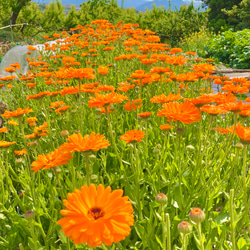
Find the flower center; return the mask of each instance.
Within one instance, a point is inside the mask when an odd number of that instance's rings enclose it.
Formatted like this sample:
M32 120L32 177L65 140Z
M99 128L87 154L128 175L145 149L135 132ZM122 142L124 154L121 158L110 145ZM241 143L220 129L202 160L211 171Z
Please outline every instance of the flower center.
M91 208L88 212L89 216L90 215L96 220L104 216L105 213L104 212L101 208L95 207L93 208Z

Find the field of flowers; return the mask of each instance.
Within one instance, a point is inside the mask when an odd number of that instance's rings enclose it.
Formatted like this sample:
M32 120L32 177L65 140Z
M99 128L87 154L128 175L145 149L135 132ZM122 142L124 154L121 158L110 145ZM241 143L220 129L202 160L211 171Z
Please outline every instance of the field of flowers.
M250 142L250 129L249 125L250 107L248 96L250 83L246 78L229 78L214 76L215 67L212 60L199 59L194 51L183 52L181 48L170 48L168 44L161 43L159 37L149 30L141 30L137 24L124 24L120 22L114 25L105 20L96 20L85 26L80 25L70 33L65 31L46 38L45 49L39 52L39 58L32 57L33 46L28 47L27 61L31 70L26 74L21 72L19 64L14 62L5 70L11 74L0 79L2 126L0 130L1 165L0 170L0 249L38 250L43 249L147 249L151 250L190 249L249 249L250 244L249 229L249 176L248 171L249 155L247 146ZM56 40L56 44L50 44L49 40Z

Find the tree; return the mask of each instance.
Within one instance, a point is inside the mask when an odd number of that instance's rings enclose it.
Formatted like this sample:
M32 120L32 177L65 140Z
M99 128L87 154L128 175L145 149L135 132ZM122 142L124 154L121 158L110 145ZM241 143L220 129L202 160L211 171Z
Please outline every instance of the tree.
M8 25L9 23L14 24L15 24L19 14L24 7L28 5L31 0L1 0L0 13L0 15L2 19L2 25Z
M233 19L228 17L222 10L223 9L227 9L227 10L231 9L234 5L238 5L241 1L242 0L226 0L228 1L222 0L202 0L204 6L207 6L209 14L208 15L208 19L210 23L210 27L213 27L216 32L220 30L222 25L223 26L230 26L235 28L239 22L240 21L236 18Z
M41 25L43 18L43 14L39 7L39 5L34 2L30 2L26 7L21 10L19 15L17 19L17 23L28 23L28 25L26 26L18 26L16 30L16 31L21 32L23 36L34 36L43 31L43 29L41 26Z
M41 25L43 28L45 32L52 32L62 30L64 29L65 17L64 8L61 3L57 0L58 1L54 1L47 5L46 6L46 7L43 14L43 19Z
M229 16L231 18L238 18L240 21L237 27L239 29L241 29L250 28L250 0L242 0L240 4L238 5L234 5L231 10L222 9L222 12Z
M71 7L65 19L65 24L64 26L66 30L70 30L70 28L72 28L76 27L79 21L79 16L76 10L76 9L75 5L71 5Z

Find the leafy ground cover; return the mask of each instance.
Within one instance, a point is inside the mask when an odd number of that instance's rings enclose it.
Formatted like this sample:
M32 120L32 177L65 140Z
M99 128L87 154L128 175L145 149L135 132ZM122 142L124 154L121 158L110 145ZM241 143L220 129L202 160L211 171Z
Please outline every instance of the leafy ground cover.
M225 31L218 35L212 36L204 47L204 53L209 56L211 56L218 59L219 61L229 65L230 67L240 69L250 69L250 48L249 44L250 40L250 29L245 29L240 31L234 32L231 30Z
M249 231L249 178L248 172L249 117L249 99L243 95L249 92L249 83L246 78L229 78L212 76L215 69L212 60L198 59L195 52L188 51L184 53L181 48L171 48L160 40L152 31L140 29L137 24L112 24L105 20L98 20L72 30L72 35L65 31L46 38L48 42L36 60L29 54L37 48L30 46L26 57L31 70L26 74L20 71L20 65L14 62L6 70L11 75L1 78L1 109L3 124L1 129L0 214L0 246L9 249L101 249L246 249L250 246ZM218 84L218 93L213 93L211 84ZM56 39L57 43L51 45L49 41Z

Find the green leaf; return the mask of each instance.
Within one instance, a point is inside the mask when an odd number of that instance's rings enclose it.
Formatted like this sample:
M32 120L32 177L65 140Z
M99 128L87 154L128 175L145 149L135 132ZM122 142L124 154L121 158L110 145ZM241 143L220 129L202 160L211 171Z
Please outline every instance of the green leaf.
M163 247L162 242L161 241L157 235L155 235L156 240L159 244L161 247L162 249Z
M247 244L244 238L241 237L238 241L237 244L238 249L240 250L243 249L241 250L246 250L247 248L246 249L246 244Z

